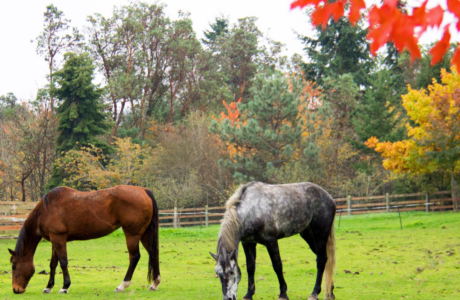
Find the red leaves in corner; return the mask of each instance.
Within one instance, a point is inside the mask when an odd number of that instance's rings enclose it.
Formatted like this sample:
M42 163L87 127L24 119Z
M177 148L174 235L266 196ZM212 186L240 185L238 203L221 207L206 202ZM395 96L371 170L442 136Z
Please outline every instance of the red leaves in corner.
M443 38L429 51L432 56L432 65L441 61L444 55L449 48L451 36L448 25L455 24L458 31L460 31L460 0L447 0L447 11L439 5L433 8L427 9L428 0L426 0L418 7L413 7L412 14L408 14L405 10L401 9L402 5L399 0L384 0L380 6L374 5L370 6L367 13L361 14L366 7L364 0L337 0L332 2L325 0L296 0L291 3L291 9L298 7L313 6L312 21L313 25L325 28L331 17L336 21L341 17L345 15L345 8L349 7L347 16L351 24L355 24L362 16L369 22L369 32L367 38L372 41L370 49L373 56L384 45L389 42L393 42L396 48L401 52L405 49L409 51L413 60L421 57L418 41L419 37L430 27L439 27L444 33ZM451 63L456 65L458 70L460 70L460 52L458 46L453 57ZM446 12L453 14L456 17L451 22L446 24L441 28L444 18Z

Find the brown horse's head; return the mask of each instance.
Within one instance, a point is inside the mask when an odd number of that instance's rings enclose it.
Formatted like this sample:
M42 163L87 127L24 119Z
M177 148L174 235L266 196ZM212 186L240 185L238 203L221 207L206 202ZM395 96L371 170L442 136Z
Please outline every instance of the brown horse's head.
M10 261L12 265L12 281L13 289L14 293L19 294L24 292L30 280L35 272L35 268L33 263L33 259L18 255L14 250L8 249L11 255Z

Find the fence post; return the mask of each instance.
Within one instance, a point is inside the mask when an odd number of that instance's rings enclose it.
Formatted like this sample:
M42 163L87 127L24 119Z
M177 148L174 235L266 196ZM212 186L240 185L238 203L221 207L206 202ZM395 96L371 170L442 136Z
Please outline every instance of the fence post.
M205 208L205 226L208 227L208 205L206 205Z
M388 214L390 211L390 204L389 197L389 193L386 193L386 210Z
M458 204L456 194L457 183L455 180L454 175L453 177L453 172L451 172L451 194L453 209L454 212L457 212L458 210Z
M427 191L426 196L426 211L428 214L429 210L429 194Z
M177 228L178 222L177 223L178 219L177 207L174 207L174 217L173 224L173 228Z
M351 215L351 196L349 196L347 197L348 211L348 215Z

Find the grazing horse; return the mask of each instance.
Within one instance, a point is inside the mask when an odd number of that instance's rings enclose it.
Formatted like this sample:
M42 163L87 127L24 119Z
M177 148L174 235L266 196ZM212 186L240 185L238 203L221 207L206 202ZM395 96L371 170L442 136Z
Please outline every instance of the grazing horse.
M221 282L224 300L236 300L238 285L241 279L241 272L238 266L238 247L241 240L245 254L248 276L248 290L243 299L252 300L255 290L254 275L255 271L256 247L258 243L266 247L279 281L280 289L279 300L287 300L287 286L284 279L281 259L277 240L300 233L300 235L308 244L317 257L317 275L315 287L308 300L317 300L321 290L322 277L324 272L326 287L326 299L335 299L333 292L333 274L335 266L335 252L334 221L336 210L336 203L329 194L319 186L311 183L301 183L274 185L257 182L253 182L239 187L226 204L226 211L222 220L217 245L217 254L210 253L216 262L215 271Z
M140 258L139 247L140 240L149 254L148 275L148 280L153 282L148 290L157 290L160 283L158 233L159 222L157 205L152 192L145 188L130 186L117 186L112 188L90 192L81 192L65 187L58 187L48 192L29 215L20 231L15 250L8 249L11 255L13 290L17 294L25 292L28 283L35 271L33 257L39 242L43 238L52 243L52 255L50 265L50 276L48 284L42 293L51 293L54 283L56 268L59 261L65 282L59 293L67 293L71 283L68 268L66 243L75 240L86 240L99 238L107 235L121 227L125 234L130 262L125 278L116 291L122 291L129 286L133 273Z

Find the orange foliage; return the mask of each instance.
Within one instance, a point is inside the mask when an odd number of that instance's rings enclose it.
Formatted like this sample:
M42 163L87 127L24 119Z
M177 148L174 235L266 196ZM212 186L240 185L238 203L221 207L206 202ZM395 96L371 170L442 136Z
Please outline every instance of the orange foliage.
M227 110L227 114L226 114L223 112L221 112L221 116L220 121L222 121L225 119L229 119L232 125L236 122L240 121L239 120L240 113L237 107L237 104L241 102L241 98L236 102L231 102L229 106L224 99L223 102L223 103L225 107Z

